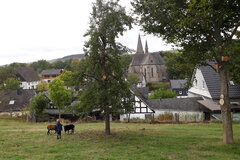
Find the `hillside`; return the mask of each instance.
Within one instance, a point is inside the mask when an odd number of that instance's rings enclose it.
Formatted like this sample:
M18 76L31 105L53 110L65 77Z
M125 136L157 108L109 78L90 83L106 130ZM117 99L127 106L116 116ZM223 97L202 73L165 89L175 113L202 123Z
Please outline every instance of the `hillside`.
M84 56L84 54L76 54L72 55L64 56L64 57L51 60L47 61L50 62L61 61L65 61L71 59L82 59Z

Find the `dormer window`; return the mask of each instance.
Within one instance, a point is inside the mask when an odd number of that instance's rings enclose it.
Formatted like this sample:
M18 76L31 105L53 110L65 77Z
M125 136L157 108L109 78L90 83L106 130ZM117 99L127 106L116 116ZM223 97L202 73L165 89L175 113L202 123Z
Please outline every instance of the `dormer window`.
M205 89L205 81L203 79L202 84L202 88Z
M233 81L229 81L229 83L232 87L233 86L235 85Z
M11 100L10 99L9 104L14 104L15 102L15 100Z

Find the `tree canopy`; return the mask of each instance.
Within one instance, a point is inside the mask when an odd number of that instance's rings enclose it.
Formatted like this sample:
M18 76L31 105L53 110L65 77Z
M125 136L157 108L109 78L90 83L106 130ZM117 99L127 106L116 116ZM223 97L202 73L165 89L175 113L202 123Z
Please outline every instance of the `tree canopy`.
M116 42L116 38L129 28L131 28L131 24L133 19L129 16L127 16L124 8L118 4L118 0L112 1L97 0L93 5L93 7L90 19L90 25L87 31L85 36L89 36L89 40L85 43L85 58L82 64L78 73L82 79L78 82L81 82L80 103L79 108L87 108L90 113L94 109L98 109L104 112L106 128L105 129L106 134L110 134L110 114L116 113L125 108L132 106L130 100L131 94L128 83L124 80L124 70L121 61L120 55L122 52L123 46Z
M171 79L184 79L186 78L191 79L191 77L195 68L194 64L191 64L183 54L181 50L177 51L165 51L163 56L167 70L167 72L170 80Z
M41 80L36 87L38 92L47 91L48 89L48 83L46 81L42 80Z
M41 121L42 117L43 119L44 114L44 110L48 108L49 106L49 100L45 95L43 92L41 92L39 93L32 98L31 97L29 108L31 114L34 115L37 121Z
M51 101L52 99L53 105L54 105L58 108L59 112L59 118L61 118L61 115L60 110L63 109L64 109L64 105L71 102L72 98L72 94L70 90L65 88L64 83L65 82L58 78L56 78L56 79L52 81L49 85L49 94Z
M129 75L128 73L127 80L130 84L131 85L137 85L139 81L139 79L137 75L133 73L130 73Z
M133 5L135 13L139 15L139 22L143 28L144 31L160 36L168 42L171 42L183 48L185 56L194 64L203 64L207 65L207 61L213 61L218 64L219 67L215 69L219 74L221 82L221 93L224 103L221 107L223 124L223 139L224 143L233 143L233 139L232 124L230 102L228 90L228 68L227 63L232 63L228 61L222 60L222 57L231 55L230 48L232 44L234 36L237 32L237 30L240 25L240 0L226 0L222 1L216 0L193 0L189 1L185 0L154 0L150 1L144 0L134 0Z

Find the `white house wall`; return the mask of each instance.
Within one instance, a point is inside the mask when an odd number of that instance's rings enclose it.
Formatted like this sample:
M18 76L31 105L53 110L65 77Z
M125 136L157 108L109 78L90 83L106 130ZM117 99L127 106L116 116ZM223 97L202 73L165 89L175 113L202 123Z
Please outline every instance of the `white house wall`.
M21 83L20 87L24 89L36 89L36 85L37 86L39 82L37 81L33 81L35 82L21 82Z
M193 80L193 84L192 86L188 91L188 97L197 97L202 96L210 98L212 98L210 94L204 78L202 73L200 69L196 69L195 78L194 82Z
M145 114L130 114L130 119L138 119L145 120ZM122 114L124 115L120 115L120 121L122 121L127 120L127 116L128 118L127 114Z
M141 101L139 97L135 96L135 102L136 100L134 107L133 105L134 109L135 112L134 113L130 113L130 119L140 119L144 120L146 117L146 115L149 115L154 112L142 101ZM127 118L129 114L127 115L128 114L123 114L121 115L120 116L120 121L128 120L127 119ZM140 104L141 102L141 105ZM140 108L141 107L141 110Z
M177 121L176 116L178 117L178 121L181 122L196 122L203 121L204 119L204 113L202 112L185 111L177 111L161 110L155 110L154 118L159 120L162 121ZM168 120L169 119L164 119L164 115L166 118L166 115L172 118Z

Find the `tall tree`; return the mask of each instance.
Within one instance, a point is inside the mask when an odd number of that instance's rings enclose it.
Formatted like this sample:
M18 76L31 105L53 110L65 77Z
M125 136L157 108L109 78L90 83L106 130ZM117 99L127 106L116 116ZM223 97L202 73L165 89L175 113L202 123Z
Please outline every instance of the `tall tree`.
M58 108L59 112L59 120L61 117L61 109L64 109L64 105L66 105L66 104L71 102L72 98L72 94L70 90L65 88L64 83L65 82L58 78L57 78L49 84L49 94L50 98L55 106Z
M214 61L218 64L219 68L216 70L219 74L221 82L220 81L221 94L224 102L221 107L223 126L223 143L230 144L234 143L233 139L232 122L229 95L228 76L227 78L228 72L227 61L222 60L222 56L229 56L229 48L240 24L240 0L163 0L153 0L149 1L145 0L134 0L133 4L135 11L139 16L139 21L145 31L160 36L164 39L177 45L184 48L185 54L190 60L196 64L206 64L206 60Z
M139 77L135 74L134 73L130 73L129 75L128 73L127 80L128 81L130 85L137 85L139 81Z
M73 86L75 81L75 79L73 77L73 72L72 71L68 71L64 70L59 77L63 82L64 80L64 85L67 86Z
M181 50L177 51L165 51L163 56L167 70L168 75L170 79L184 79L186 78L191 79L191 77L195 68L195 66L187 61L187 58L182 54Z
M39 72L39 73L43 70L49 69L50 67L50 63L45 60L38 60L37 62L33 62L30 66L34 68L34 70Z
M90 19L90 25L88 30L85 36L89 36L89 40L85 45L85 58L80 68L82 73L80 73L82 81L82 90L80 93L80 102L81 102L79 107L86 108L90 111L97 108L104 112L105 120L105 131L108 136L110 133L110 114L118 112L125 108L131 107L129 85L124 79L124 71L121 62L120 54L122 53L121 49L124 47L118 43L116 43L116 38L125 31L129 28L131 28L132 18L126 15L125 9L118 4L119 0L113 0L109 1L101 0L95 0L97 1L93 4L93 8Z
M17 78L15 72L16 72L14 68L9 66L2 66L4 67L0 67L0 76L1 74L0 79L0 84L4 85L2 84L6 83L6 80L10 78L12 78L16 79Z
M121 56L121 61L123 65L125 72L127 71L132 60L133 55L128 54L124 54L122 55Z
M42 80L41 80L36 87L38 92L41 92L49 90L48 89L48 83L46 81Z
M18 79L14 78L8 78L5 82L5 88L8 89L12 90L16 90L20 88L20 83L21 83Z
M44 110L48 108L49 104L49 100L45 95L43 92L41 92L39 93L32 98L31 98L29 106L29 108L31 115L34 115L32 116L37 118L36 119L37 121L41 120L42 117L43 119Z

